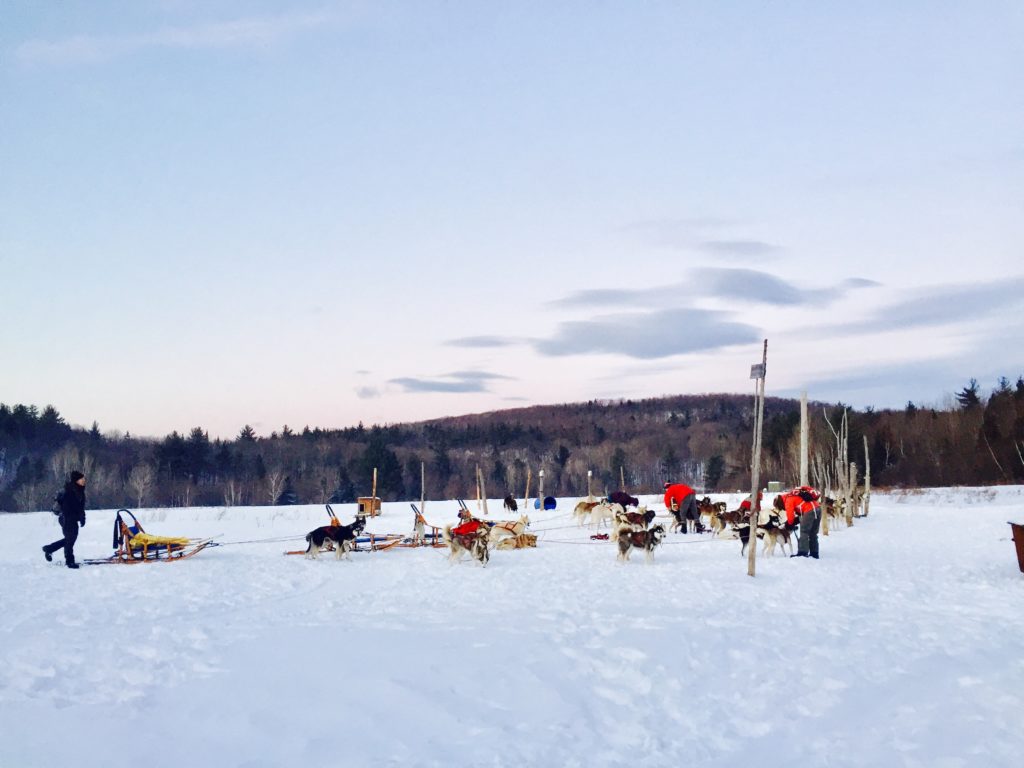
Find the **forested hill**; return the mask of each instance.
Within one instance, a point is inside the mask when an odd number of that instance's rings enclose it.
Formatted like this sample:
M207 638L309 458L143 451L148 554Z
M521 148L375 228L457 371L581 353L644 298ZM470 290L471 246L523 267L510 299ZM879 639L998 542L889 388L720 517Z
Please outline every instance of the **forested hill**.
M0 511L46 509L69 469L80 468L88 475L91 507L345 502L370 492L373 467L379 470L378 494L387 500L420 497L420 465L425 463L427 498L473 497L476 466L483 471L489 496L523 495L528 470L536 493L538 470L545 470L544 493L568 496L586 494L588 470L592 471L595 494L618 487L622 476L630 492L657 492L665 480L684 480L705 490L736 490L748 486L752 443L753 401L749 395L706 394L619 401L601 401L514 409L414 423L328 430L308 427L296 432L288 427L262 438L246 425L233 440L210 440L202 426L156 439L72 428L52 406L0 405ZM986 397L973 380L947 409L920 408L909 402L904 410L849 410L851 459L862 464L866 436L875 486L922 486L1024 482L1024 378L1013 386L1005 379ZM799 402L769 397L765 409L763 478L794 483L798 469ZM811 462L820 482L836 448L826 415L836 427L844 409L841 404L811 403Z

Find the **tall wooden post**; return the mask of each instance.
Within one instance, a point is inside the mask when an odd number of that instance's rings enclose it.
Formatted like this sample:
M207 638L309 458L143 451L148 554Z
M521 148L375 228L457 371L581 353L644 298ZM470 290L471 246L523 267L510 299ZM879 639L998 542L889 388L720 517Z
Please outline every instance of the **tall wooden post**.
M846 522L848 527L853 525L853 520L856 515L857 511L855 507L856 503L856 490L858 482L858 471L855 462L850 462L848 466L849 475L848 482L848 488L846 510Z
M478 476L479 490L482 501L482 508L484 516L488 516L487 495L484 475L478 465L477 470Z
M524 498L523 506L524 504L524 513L528 511L529 505L529 494L532 476L532 469L528 467L525 487L523 499Z
M871 490L871 469L867 435L863 435L865 462L865 487L863 499L863 511L862 513L864 517L868 516Z
M421 461L421 503L420 508L421 514L425 514L425 463Z
M624 467L620 465L620 488L624 493L626 489L624 478Z
M539 473L538 496L539 505L538 503L538 509L543 510L544 488L544 470L540 468Z
M767 347L767 339L764 339L762 363L751 367L751 378L755 378L755 408L754 441L752 455L752 479L751 508L748 550L748 575L754 577L756 572L756 553L758 541L756 533L760 507L759 499L760 483L760 462L766 369Z
M369 516L373 518L376 508L377 500L377 493L378 471L377 467L374 467L372 479L372 488L370 505Z
M809 485L808 467L809 457L809 432L808 409L807 392L803 391L801 398L801 409L800 413L801 421L800 444L800 463L799 486L805 486Z
M592 485L592 470L588 470L587 473L588 500L588 502L593 502Z

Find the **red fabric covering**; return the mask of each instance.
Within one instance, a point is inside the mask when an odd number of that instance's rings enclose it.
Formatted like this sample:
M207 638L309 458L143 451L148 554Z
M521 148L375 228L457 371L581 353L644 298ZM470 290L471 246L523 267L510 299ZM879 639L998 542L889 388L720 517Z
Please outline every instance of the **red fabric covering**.
M481 526L480 522L476 520L471 520L452 529L453 534L461 536L471 535L477 532Z

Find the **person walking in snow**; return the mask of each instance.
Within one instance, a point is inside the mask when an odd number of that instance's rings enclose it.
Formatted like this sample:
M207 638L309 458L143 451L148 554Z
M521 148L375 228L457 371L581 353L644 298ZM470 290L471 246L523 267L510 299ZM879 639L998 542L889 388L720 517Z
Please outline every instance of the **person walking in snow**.
M692 527L695 532L699 532L699 513L696 501L695 491L690 486L680 483L672 484L665 482L665 492L664 501L666 507L675 518L684 534L688 532L688 527Z
M63 533L63 538L48 545L42 547L45 558L48 562L52 561L52 554L63 547L66 567L74 569L80 568L75 560L73 548L78 536L79 528L84 527L86 522L85 507L85 476L81 471L76 470L71 472L69 480L66 484L64 489L58 497L60 512L58 519Z

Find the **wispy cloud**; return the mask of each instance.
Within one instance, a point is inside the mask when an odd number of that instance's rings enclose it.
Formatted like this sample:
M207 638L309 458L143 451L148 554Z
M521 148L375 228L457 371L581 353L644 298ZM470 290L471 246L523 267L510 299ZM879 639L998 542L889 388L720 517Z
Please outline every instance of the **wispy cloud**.
M705 240L696 245L697 249L721 258L747 260L745 259L775 257L782 250L779 246L760 240Z
M680 282L646 288L593 289L577 291L549 303L556 306L571 307L608 308L652 304L662 307L671 307L690 303L698 296L711 297L774 305L826 304L841 298L851 290L879 285L873 281L861 278L848 279L837 285L817 288L801 288L768 272L742 268L708 268L695 269L688 273L687 279Z
M994 281L960 285L944 285L920 290L912 298L880 308L873 316L860 321L824 326L820 329L823 333L846 332L867 333L891 330L961 324L966 321L984 319L1012 310L1017 314L1024 306L1024 277L1017 276Z
M246 18L181 26L164 27L155 31L131 35L111 36L82 35L56 40L27 40L14 50L15 59L25 65L63 65L96 62L134 54L149 49L211 49L267 46L333 20L336 15L332 12L322 12L286 14L275 16Z
M473 393L490 392L488 382L496 380L514 380L513 377L482 371L458 371L431 378L402 377L389 380L389 383L397 385L406 393L427 393L431 392L450 393Z
M551 356L590 354L618 354L640 359L653 359L756 342L760 337L758 330L752 326L730 320L728 313L708 310L669 309L645 313L626 313L602 316L586 321L563 322L552 337L533 341L533 347L541 354Z
M356 387L355 392L358 398L363 399L375 399L381 397L381 392L379 388L371 386Z
M449 340L444 342L445 346L465 348L498 348L512 346L517 344L524 343L524 339L513 337L507 337L491 335L482 335L478 336L462 337Z

